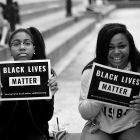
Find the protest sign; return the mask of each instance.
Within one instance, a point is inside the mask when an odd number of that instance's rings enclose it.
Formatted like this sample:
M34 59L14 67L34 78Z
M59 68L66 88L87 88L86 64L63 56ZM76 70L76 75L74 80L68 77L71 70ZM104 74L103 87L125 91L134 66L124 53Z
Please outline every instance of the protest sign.
M50 60L30 60L26 61L10 61L0 62L1 87L1 96L0 100L4 101L11 100L23 100L42 99L51 99L51 94L49 88L49 87L47 84L48 80L50 77L51 70L50 65Z
M101 102L117 105L122 106L129 107L130 101L134 99L132 97L139 94L140 88L140 73L123 70L110 67L102 65L97 63L93 63L91 78L90 85L88 93L88 99L93 99L98 101Z

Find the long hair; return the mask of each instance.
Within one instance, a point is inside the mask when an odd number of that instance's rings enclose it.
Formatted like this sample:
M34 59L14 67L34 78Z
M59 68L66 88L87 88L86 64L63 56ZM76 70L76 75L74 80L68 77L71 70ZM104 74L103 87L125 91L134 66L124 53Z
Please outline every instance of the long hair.
M35 56L34 54L32 59L34 60L41 59L46 59L47 58L45 52L45 43L42 35L38 29L34 27L31 27L27 29L31 32L31 33L33 36L33 40L35 47Z
M107 61L107 56L109 52L109 44L113 36L119 33L121 33L125 35L128 40L130 49L129 61L130 61L132 67L132 71L137 71L137 66L139 63L140 58L140 54L137 49L135 45L133 37L131 33L129 32L124 24L116 23L108 23L103 26L99 32L97 39L96 50L96 58L94 60L95 62L105 65ZM90 62L89 61L88 68L90 63L91 64L94 61Z

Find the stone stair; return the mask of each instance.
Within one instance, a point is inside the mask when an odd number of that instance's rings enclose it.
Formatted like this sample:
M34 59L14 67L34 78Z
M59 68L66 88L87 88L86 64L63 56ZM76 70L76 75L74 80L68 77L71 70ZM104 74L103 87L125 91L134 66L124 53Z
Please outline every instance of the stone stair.
M62 1L55 0L57 1L46 1L38 3L32 3L28 4L20 5L20 12L21 20L22 22L26 22L27 20L31 20L31 19L39 17L44 15L48 15L54 13L64 10L65 10L65 1L61 0ZM79 6L81 2L79 1L74 1L73 4L73 8Z
M57 64L67 56L68 52L74 50L74 49L78 43L82 40L94 29L94 25L98 22L104 17L108 15L111 11L115 9L115 5L108 5L101 8L102 13L95 13L91 11L89 14L89 12L85 12L84 9L81 9L81 3L78 1L75 2L75 6L73 6L72 10L72 14L74 14L70 17L66 17L66 12L64 6L63 8L61 7L65 5L62 1L62 3L58 3L58 1L47 1L46 7L49 7L49 3L50 4L52 8L54 4L55 5L52 9L56 12L50 12L49 14L45 14L45 12L41 12L45 9L45 3L38 3L38 5L42 5L44 8L39 8L35 3L33 7L33 4L30 4L22 6L22 12L20 13L24 13L23 15L21 14L21 19L25 19L25 13L24 12L26 11L26 17L28 16L31 18L26 18L26 20L21 22L22 23L15 28L19 28L24 27L24 28L32 26L37 27L41 32L42 33L45 40L46 48L46 54L51 60L52 66L57 65L58 66L57 69L62 66L59 66ZM57 11L55 8L57 4L57 9L60 5L60 9ZM10 59L12 58L10 57L11 58L6 58L4 59L4 55L2 60ZM35 19L34 15L38 15ZM80 46L77 52L80 51ZM36 14L38 10L39 14ZM29 14L27 11L30 10ZM48 9L46 8L46 10L50 10ZM31 9L33 9L32 13ZM34 10L37 9L37 11Z

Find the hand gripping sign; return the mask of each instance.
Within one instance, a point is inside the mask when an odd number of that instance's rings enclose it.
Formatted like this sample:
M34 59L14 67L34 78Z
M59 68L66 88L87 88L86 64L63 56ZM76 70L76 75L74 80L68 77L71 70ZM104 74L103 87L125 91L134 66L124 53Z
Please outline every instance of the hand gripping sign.
M132 97L139 94L140 90L140 73L123 70L119 69L113 68L96 63L93 63L91 78L88 94L88 99L93 99L98 101L101 102L117 105L122 106L129 107L129 103L132 99L133 101Z
M1 84L1 96L0 100L4 101L11 100L23 100L42 99L51 99L51 94L49 88L47 84L48 80L50 77L51 71L50 64L50 60L30 60L26 61L10 61L0 62L0 66Z

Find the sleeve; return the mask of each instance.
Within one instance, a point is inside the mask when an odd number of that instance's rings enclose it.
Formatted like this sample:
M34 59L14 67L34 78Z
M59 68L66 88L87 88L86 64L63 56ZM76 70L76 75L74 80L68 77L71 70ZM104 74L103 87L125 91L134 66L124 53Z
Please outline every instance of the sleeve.
M80 96L79 101L79 111L83 119L88 120L92 120L97 116L101 109L103 105L103 104L100 103L95 101L96 100L87 99L87 96L90 83L89 84L90 80L89 82L90 78L90 75L91 69L87 69L87 71L86 69L82 75L81 82Z
M52 99L48 100L34 100L30 101L30 107L33 115L35 119L39 121L44 122L51 120L52 116L53 116L54 108L54 97L53 95ZM52 68L51 71L51 75L52 73L55 77L56 74L54 70Z
M43 116L44 114L44 119L45 117L48 122L51 118L52 118L54 110L54 95L51 100L44 100L40 101L40 109ZM54 76L56 76L56 71L55 73L54 69L51 69L51 74Z
M35 120L38 120L38 122L45 122L43 123L47 122L52 118L54 110L54 96L52 99L48 101L49 100L35 100L29 101L30 105L31 112L34 117Z
M45 119L46 117L46 121L48 121L52 118L54 110L54 96L52 99L48 101L42 100L40 103L40 109L42 110L42 114L44 117Z

